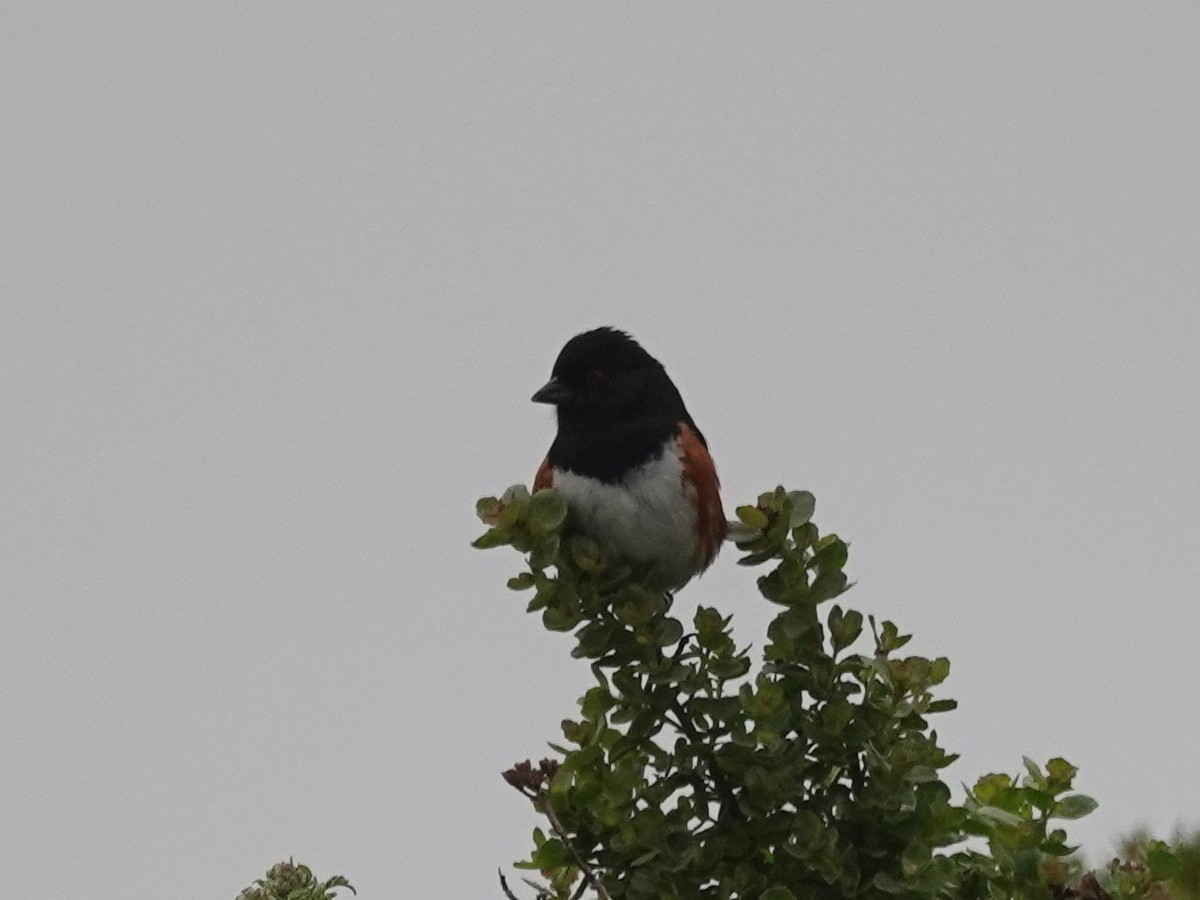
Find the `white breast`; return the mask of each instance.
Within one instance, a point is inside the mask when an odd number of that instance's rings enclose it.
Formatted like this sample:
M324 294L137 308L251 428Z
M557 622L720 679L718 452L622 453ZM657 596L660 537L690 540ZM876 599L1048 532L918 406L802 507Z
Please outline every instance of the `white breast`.
M556 471L553 486L562 493L574 512L581 531L601 543L610 545L623 557L633 562L654 564L662 582L670 589L682 587L700 567L702 561L696 537L696 504L683 479L683 462L676 443L671 443L662 455L635 468L619 483L607 484L569 472Z

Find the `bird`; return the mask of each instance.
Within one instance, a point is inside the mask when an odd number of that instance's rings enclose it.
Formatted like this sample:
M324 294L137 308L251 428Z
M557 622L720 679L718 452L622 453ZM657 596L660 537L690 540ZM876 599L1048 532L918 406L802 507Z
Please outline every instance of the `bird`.
M531 401L555 406L558 431L534 478L534 491L552 487L564 497L578 531L615 551L622 559L640 568L645 586L673 593L712 565L727 532L717 472L706 442L664 366L627 333L612 327L599 327L574 336L563 347L552 367L551 379L532 396Z

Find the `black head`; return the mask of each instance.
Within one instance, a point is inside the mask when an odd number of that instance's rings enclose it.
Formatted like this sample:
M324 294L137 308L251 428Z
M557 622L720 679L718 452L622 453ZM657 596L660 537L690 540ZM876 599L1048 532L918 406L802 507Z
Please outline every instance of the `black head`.
M553 466L611 482L619 481L630 469L662 452L664 442L676 434L681 421L688 424L703 441L679 394L662 365L625 332L605 327L579 334L565 345L554 364L551 380L532 397L533 401L555 405L559 430L547 458Z
M682 404L662 365L626 333L609 327L602 327L577 335L564 346L553 367L551 380L532 397L533 401L556 405L561 416L572 417L576 414L603 418L620 417L622 413L634 414L650 406Z

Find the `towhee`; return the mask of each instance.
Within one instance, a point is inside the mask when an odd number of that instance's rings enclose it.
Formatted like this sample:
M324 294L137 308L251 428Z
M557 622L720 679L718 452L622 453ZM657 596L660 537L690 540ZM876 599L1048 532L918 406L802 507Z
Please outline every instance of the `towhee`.
M579 334L564 346L553 367L551 380L533 395L532 401L555 405L559 430L534 480L534 491L551 486L564 496L580 531L603 545L611 546L628 562L648 566L647 584L671 592L711 565L727 532L717 474L705 440L663 366L625 332L606 327Z

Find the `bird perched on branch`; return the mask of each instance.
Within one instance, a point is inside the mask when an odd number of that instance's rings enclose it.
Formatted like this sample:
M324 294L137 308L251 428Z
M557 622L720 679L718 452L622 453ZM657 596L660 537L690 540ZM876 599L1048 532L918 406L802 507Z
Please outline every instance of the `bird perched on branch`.
M565 344L553 366L551 380L533 395L532 401L554 405L557 413L558 432L534 480L534 491L551 486L564 496L581 532L613 549L630 563L648 566L647 584L674 592L711 564L727 531L717 473L706 442L664 367L625 332L604 326L578 335Z

